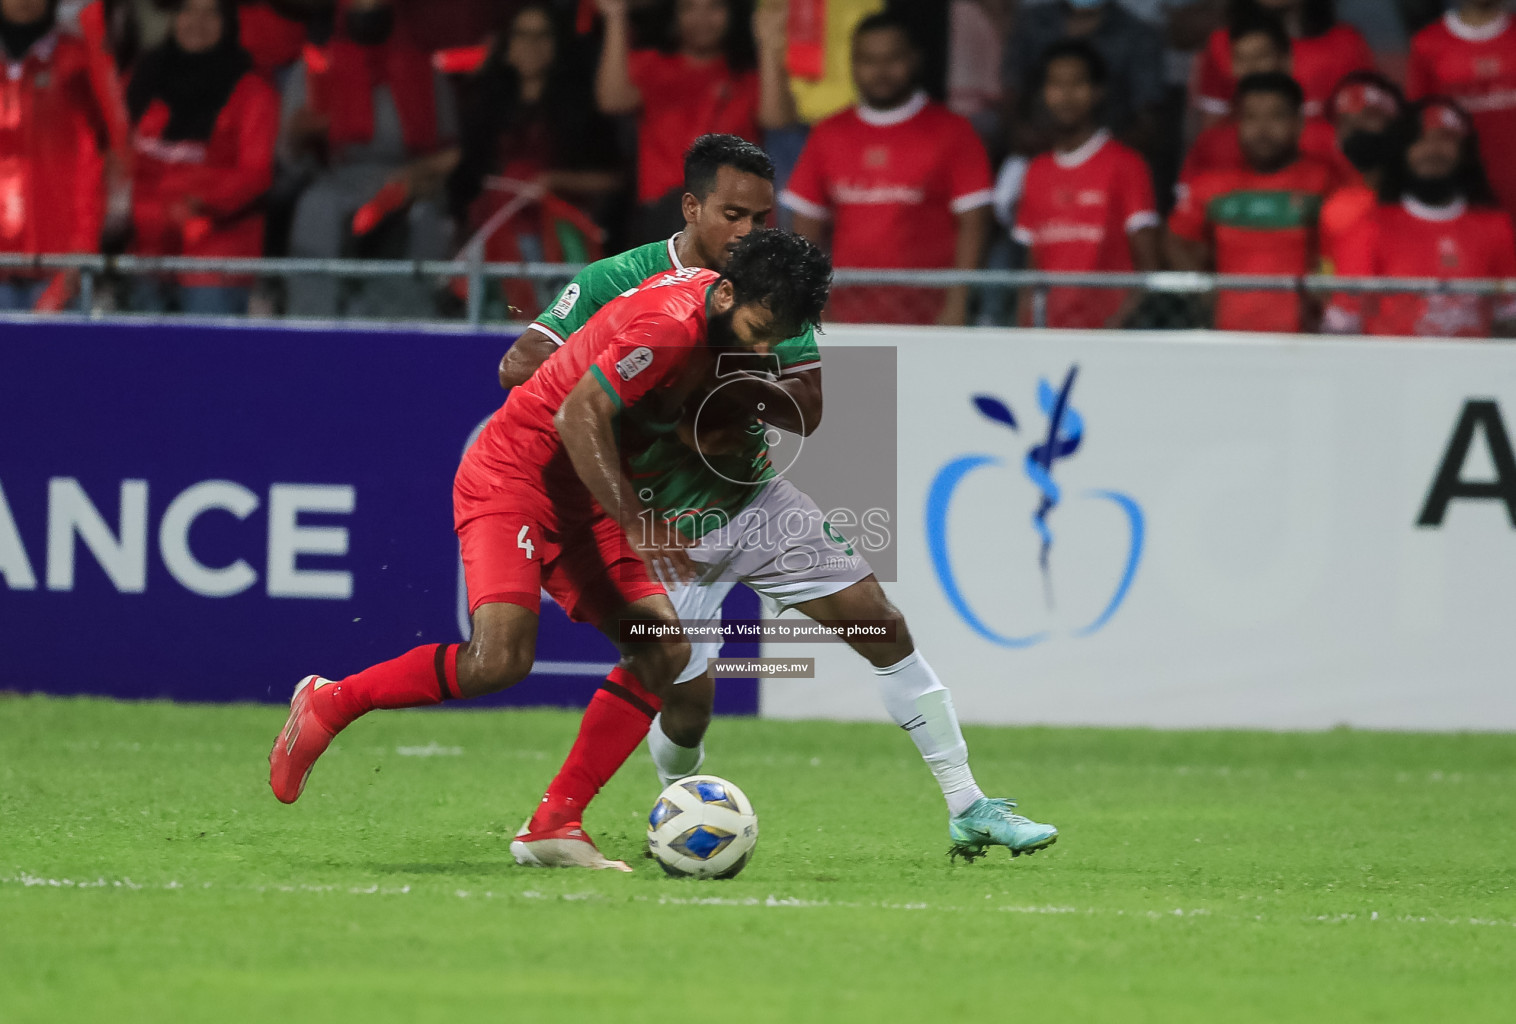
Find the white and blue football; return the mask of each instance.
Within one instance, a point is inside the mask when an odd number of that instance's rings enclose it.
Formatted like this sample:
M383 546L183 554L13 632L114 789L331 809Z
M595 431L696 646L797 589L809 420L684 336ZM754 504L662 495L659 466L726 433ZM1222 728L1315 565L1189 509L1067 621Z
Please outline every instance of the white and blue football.
M678 780L662 792L649 815L648 842L651 854L669 875L680 877L709 878L732 878L750 861L758 836L757 818L750 801L738 787L723 779L708 775L697 775Z

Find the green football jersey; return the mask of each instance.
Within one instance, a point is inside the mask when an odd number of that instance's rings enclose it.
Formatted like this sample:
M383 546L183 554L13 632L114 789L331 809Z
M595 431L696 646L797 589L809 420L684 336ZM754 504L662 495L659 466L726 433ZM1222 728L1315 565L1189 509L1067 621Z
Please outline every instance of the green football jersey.
M761 423L749 424L746 443L735 453L703 457L666 430L649 429L628 460L631 477L645 504L677 516L677 528L692 538L721 526L756 497L763 483L774 476ZM530 324L561 344L606 304L632 290L652 276L681 268L672 239L642 246L589 265L561 290L554 303ZM801 335L784 340L773 348L782 373L788 374L821 366L813 327Z

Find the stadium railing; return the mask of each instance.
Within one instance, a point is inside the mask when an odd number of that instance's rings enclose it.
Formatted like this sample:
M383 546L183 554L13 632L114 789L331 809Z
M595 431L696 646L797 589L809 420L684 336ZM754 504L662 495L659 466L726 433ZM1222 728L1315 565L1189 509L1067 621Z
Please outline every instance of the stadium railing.
M1137 290L1147 298L1192 301L1227 291L1266 291L1321 296L1329 293L1500 296L1516 296L1516 279L1361 278L1324 275L1238 275L1169 271L1137 273L1077 273L995 269L973 270L901 270L838 268L835 284L853 286L899 286L942 289L966 285L984 296L1023 297L1030 307L1022 322L1034 327L1047 326L1047 297L1053 288ZM474 327L486 322L486 303L491 283L508 280L565 283L584 266L580 263L488 262L478 259L448 260L398 260L259 258L145 257L125 255L0 253L0 274L19 271L41 274L78 273L77 308L94 311L96 290L108 278L143 274L224 273L267 278L314 275L353 279L408 277L435 279L440 286L451 279L466 282L463 320ZM1167 318L1161 308L1135 327L1204 327L1190 312Z

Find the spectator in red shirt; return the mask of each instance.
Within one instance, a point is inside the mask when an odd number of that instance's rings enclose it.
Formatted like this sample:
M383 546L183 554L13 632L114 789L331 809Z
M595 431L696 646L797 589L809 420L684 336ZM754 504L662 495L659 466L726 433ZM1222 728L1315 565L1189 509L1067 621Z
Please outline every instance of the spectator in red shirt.
M252 59L254 68L260 74L270 78L290 67L298 60L307 35L306 19L310 12L299 0L240 0L238 7L239 28L238 41Z
M852 63L860 104L819 123L812 132L781 201L795 216L795 230L820 244L829 227L834 265L852 268L978 268L990 227L991 180L987 156L970 122L929 99L917 84L920 56L903 24L891 15L879 13L861 21L854 33ZM967 289L833 288L829 315L838 321L963 324L967 314Z
M1117 141L1099 123L1106 82L1106 67L1098 51L1083 40L1069 40L1051 46L1044 56L1040 94L1054 133L1054 150L1036 157L1030 164L1012 235L1028 249L1028 266L1047 271L1115 272L1148 271L1159 269L1158 219L1148 169L1140 154ZM1114 289L1054 288L1047 295L1046 326L1074 328L1122 328L1142 297L1140 292L1124 293Z
M1453 279L1516 278L1516 239L1509 218L1498 205L1480 164L1476 137L1470 117L1448 98L1430 98L1413 105L1402 130L1403 147L1388 169L1380 193L1382 201L1343 247L1337 271L1344 276L1378 276ZM1326 313L1324 328L1336 333L1434 337L1487 337L1494 331L1509 337L1516 329L1516 299L1461 294L1338 295Z
M1180 189L1179 201L1169 221L1169 260L1176 269L1216 271L1223 274L1302 275L1312 272L1318 264L1317 221L1322 200L1335 188L1339 177L1333 165L1299 152L1304 100L1300 84L1282 72L1250 75L1239 82L1235 95L1239 142L1247 165L1242 170L1207 172ZM1227 290L1217 299L1215 325L1218 330L1297 332L1312 326L1308 309L1290 292L1243 292Z
M445 210L444 184L458 160L453 96L446 82L433 71L430 54L416 45L396 21L392 0L339 0L336 31L325 47L307 47L304 61L295 67L283 91L284 135L281 154L295 176L305 175L310 181L296 204L290 242L292 256L320 258L356 255L384 258L439 259L448 256L451 233ZM436 312L429 281L389 278L349 285L329 276L307 274L289 279L287 311L298 316L424 317Z
M1282 22L1276 15L1265 12L1256 12L1235 22L1227 29L1231 44L1231 71L1235 81L1256 73L1292 72L1292 42ZM1184 161L1179 180L1188 184L1196 175L1208 171L1241 169L1245 164L1238 144L1235 119L1229 114L1202 130L1193 143ZM1336 135L1330 123L1323 117L1308 117L1303 128L1300 147L1303 152L1328 161L1340 161L1345 171L1346 164L1338 150Z
M1355 28L1337 23L1333 0L1229 0L1228 24L1236 24L1264 12L1281 18L1292 39L1292 74L1301 85L1305 96L1304 113L1309 117L1320 116L1330 92L1349 71L1374 68L1373 54L1363 37ZM1196 69L1193 102L1209 123L1230 113L1233 77L1230 71L1231 50L1227 28L1214 31Z
M735 17L735 0L677 0L673 4L670 45L665 49L631 49L626 0L595 0L605 20L605 33L596 80L596 99L601 111L608 115L638 114L637 214L632 232L638 244L666 237L679 227L683 192L683 154L698 136L710 133L732 134L759 143L761 129L778 129L795 122L796 112L786 67L785 8L766 4L753 17L751 29ZM752 70L751 43L755 37L758 45L757 70Z
M1398 87L1378 72L1359 71L1345 77L1328 101L1327 116L1334 127L1339 149L1351 166L1346 183L1329 196L1322 208L1320 226L1323 273L1333 273L1344 243L1378 203L1377 193L1386 167L1397 156L1394 151L1397 141L1394 129L1406 105Z
M1427 26L1413 38L1407 73L1406 94L1413 99L1436 95L1452 97L1473 117L1484 167L1503 207L1516 217L1516 28L1503 0L1462 0L1439 21Z
M94 49L78 36L61 32L56 23L56 4L48 0L0 0L0 40L7 72L0 80L0 251L19 253L97 253L106 210L105 155L114 154L113 164L125 165L126 119L113 69L96 58ZM59 275L49 278L21 273L0 277L0 309L60 308L72 293L72 275Z
M238 12L235 0L178 0L169 38L141 58L127 89L128 109L134 125L133 214L132 252L145 255L247 257L261 255L264 225L261 201L272 183L273 161L279 126L278 97L238 43ZM133 308L160 313L174 303L185 312L227 315L245 313L249 295L246 281L193 273L178 280L143 275L135 282Z
M613 162L615 153L610 123L596 111L588 86L561 57L559 26L546 3L529 3L518 10L492 46L471 83L473 99L463 120L460 162L448 182L452 215L470 241L480 235L489 261L541 261L550 255L543 241L563 226L542 208L552 194L588 208L620 187L623 179ZM552 300L536 292L547 282L514 281L507 284L508 303L521 309L542 308ZM558 252L553 254L576 262L589 253Z

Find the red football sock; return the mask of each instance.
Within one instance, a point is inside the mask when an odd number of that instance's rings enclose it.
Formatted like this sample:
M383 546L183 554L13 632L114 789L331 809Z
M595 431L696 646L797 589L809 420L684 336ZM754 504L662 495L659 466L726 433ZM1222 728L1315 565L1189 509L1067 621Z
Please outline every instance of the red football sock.
M400 657L374 666L338 681L320 687L312 693L312 708L321 721L336 733L362 715L377 708L390 709L434 705L460 696L457 679L458 644L432 644L413 649Z
M536 832L551 830L582 820L584 809L604 785L627 760L647 734L651 719L661 710L661 701L643 687L630 672L618 666L612 670L602 688L596 692L585 713L574 745L529 825L529 831Z

